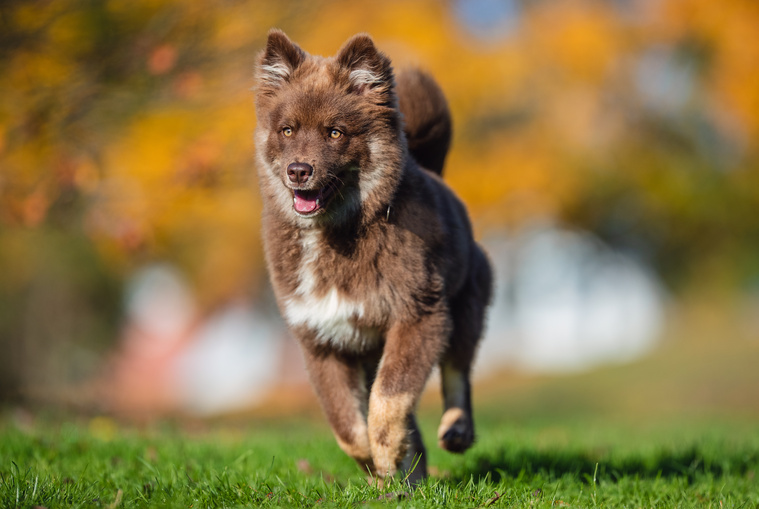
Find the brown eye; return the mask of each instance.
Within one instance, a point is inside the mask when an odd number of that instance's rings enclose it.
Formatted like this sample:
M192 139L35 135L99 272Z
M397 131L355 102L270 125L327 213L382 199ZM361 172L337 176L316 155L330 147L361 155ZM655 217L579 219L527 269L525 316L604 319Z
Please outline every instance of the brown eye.
M330 132L330 137L333 139L339 139L343 134L342 132L336 129L332 129Z
M288 137L292 136L293 132L292 128L288 127L286 127L282 129L282 134L287 137Z

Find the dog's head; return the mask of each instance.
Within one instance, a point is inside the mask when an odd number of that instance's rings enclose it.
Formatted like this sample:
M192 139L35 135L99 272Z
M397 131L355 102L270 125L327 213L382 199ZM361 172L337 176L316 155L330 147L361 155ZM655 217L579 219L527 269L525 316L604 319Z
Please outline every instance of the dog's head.
M340 223L347 220L372 217L387 207L400 178L406 149L395 95L393 72L389 59L377 50L368 35L355 35L332 57L326 58L308 55L281 31L271 30L266 47L259 57L256 100L257 118L256 140L261 188L268 201L266 205L281 208L280 212L302 226Z

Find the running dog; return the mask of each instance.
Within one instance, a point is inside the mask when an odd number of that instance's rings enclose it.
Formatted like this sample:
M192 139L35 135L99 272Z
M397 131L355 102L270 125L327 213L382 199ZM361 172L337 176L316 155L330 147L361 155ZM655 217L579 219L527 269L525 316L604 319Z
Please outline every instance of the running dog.
M408 70L395 76L389 60L367 35L359 34L347 41L334 57L310 56L279 30L272 30L258 61L256 95L257 124L255 138L263 206L262 227L267 265L280 311L301 347L310 379L340 447L372 475L382 479L403 470L412 482L426 476L425 451L414 415L416 404L433 367L440 365L444 411L438 431L438 445L451 452L464 452L475 438L470 395L470 371L491 295L491 269L483 250L475 243L465 207L440 178L451 137L451 120L446 100L432 77L418 70Z

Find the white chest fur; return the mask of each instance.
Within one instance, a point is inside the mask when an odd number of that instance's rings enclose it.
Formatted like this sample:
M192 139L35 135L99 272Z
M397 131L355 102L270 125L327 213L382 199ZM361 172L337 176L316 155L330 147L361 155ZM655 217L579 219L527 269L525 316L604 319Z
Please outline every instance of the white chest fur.
M329 343L341 350L352 351L361 351L376 345L380 338L380 333L376 328L359 326L358 322L365 317L366 310L364 303L340 294L336 288L332 287L325 293L317 288L322 282L316 279L314 267L318 262L320 235L318 231L305 232L302 241L303 254L299 270L299 284L294 294L285 300L284 316L290 326L305 326L315 332L317 340L324 344Z
M285 317L290 326L305 326L314 331L318 341L325 344L330 343L340 350L355 351L362 351L376 344L380 337L379 331L375 328L361 327L356 323L364 316L364 304L341 297L335 288L331 288L324 296L319 298L312 296L296 296L287 300L285 306Z

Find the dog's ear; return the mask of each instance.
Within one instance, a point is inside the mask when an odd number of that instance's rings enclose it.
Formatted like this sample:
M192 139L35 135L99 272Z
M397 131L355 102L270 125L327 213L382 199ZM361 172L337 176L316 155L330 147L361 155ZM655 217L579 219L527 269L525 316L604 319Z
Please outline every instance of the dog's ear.
M365 34L358 34L349 39L339 51L336 58L340 67L348 71L348 78L350 82L351 91L360 95L368 95L372 94L382 99L381 102L389 102L389 97L394 85L392 66L389 58L377 50L371 38Z
M259 63L257 76L261 86L275 88L289 80L293 72L305 60L307 55L298 45L294 43L281 31L277 29L273 29L269 32L266 46L259 58Z

